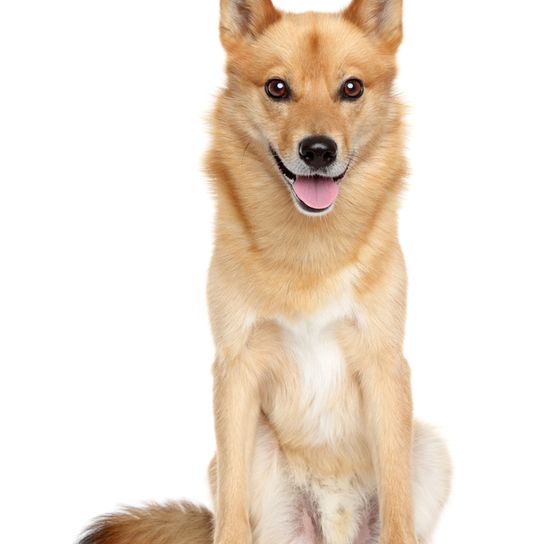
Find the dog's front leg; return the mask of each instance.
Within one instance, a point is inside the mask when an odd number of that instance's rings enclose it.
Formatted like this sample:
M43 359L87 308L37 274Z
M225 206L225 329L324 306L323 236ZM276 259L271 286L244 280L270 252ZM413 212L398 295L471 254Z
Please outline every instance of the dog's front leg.
M369 436L369 441L377 480L381 525L380 544L416 544L413 518L411 465L412 457L412 436L413 430L410 373L408 366L401 353L389 350L380 350L367 358L361 378Z
M215 544L251 544L251 532L248 513L249 507L249 473L260 406L258 388L251 366L251 362L240 356L231 360L217 360L214 366L214 403L217 450L217 480Z

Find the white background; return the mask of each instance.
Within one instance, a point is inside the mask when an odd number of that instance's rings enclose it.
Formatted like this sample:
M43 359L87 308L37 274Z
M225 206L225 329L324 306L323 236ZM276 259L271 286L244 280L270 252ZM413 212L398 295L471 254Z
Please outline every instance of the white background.
M207 503L206 466L214 450L210 368L214 354L207 323L205 280L212 243L213 203L199 165L207 139L204 118L222 81L223 56L217 36L218 0L196 2L115 0L61 1L3 0L0 6L0 510L3 543L70 543L91 517L125 504L185 497ZM401 231L411 280L406 351L412 364L416 415L437 424L449 442L456 468L453 494L436 536L436 544L543 542L541 509L544 484L542 430L544 268L543 163L544 86L542 80L543 12L536 1L407 0L399 88L410 106L409 158L413 169L402 210ZM279 8L339 10L341 1L281 0Z

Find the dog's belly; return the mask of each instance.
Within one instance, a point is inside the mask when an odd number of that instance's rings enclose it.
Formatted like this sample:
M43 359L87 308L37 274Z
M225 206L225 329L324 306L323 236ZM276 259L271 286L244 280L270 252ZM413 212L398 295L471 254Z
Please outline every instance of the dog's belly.
M340 480L340 481L309 482L307 499L302 509L299 521L299 534L303 537L299 540L306 544L376 544L379 534L379 515L376 495L372 493L366 493L356 484Z
M324 475L315 470L314 461L322 455L311 453L304 461L287 453L279 443L277 434L264 419L259 427L253 476L251 507L251 517L255 527L254 544L276 544L280 542L287 544L376 544L379 530L377 503L374 484L354 472ZM306 449L312 453L316 449Z
M345 496L335 498L329 494L322 503L315 503L302 509L299 514L298 527L292 540L293 544L377 544L379 537L379 514L375 495L366 499L359 497L357 502L349 503L349 498ZM324 506L330 509L319 510ZM334 506L334 511L329 507Z

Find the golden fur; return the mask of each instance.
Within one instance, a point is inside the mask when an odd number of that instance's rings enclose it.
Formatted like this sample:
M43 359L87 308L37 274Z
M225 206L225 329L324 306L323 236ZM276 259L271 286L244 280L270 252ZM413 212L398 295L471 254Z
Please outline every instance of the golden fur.
M213 536L213 519L211 513L205 509L186 503L172 503L164 505L150 505L145 508L128 508L124 512L109 516L105 516L97 520L90 531L83 535L80 544L92 544L98 542L114 542L118 544L135 544L139 543L162 544L185 541L192 544L208 544Z
M392 89L396 73L395 53L402 37L401 0L355 0L340 14L291 14L278 12L268 0L221 0L221 40L227 52L228 85L219 98L213 115L212 142L206 162L217 200L215 247L209 275L209 312L218 354L214 366L217 455L209 469L215 509L214 544L330 544L373 543L410 544L427 541L449 490L449 465L445 447L427 427L413 424L409 368L403 356L406 289L406 273L397 235L397 208L405 174L403 108ZM338 158L349 165L333 210L316 218L299 212L271 154L271 146L284 160L295 161L298 141L311 134L326 134L338 143ZM210 513L171 507L164 513L156 507L106 518L87 534L81 544L163 544L212 542ZM271 101L262 90L271 76L289 80L293 95L287 104ZM348 76L362 79L366 91L361 101L349 102L337 100L338 84Z

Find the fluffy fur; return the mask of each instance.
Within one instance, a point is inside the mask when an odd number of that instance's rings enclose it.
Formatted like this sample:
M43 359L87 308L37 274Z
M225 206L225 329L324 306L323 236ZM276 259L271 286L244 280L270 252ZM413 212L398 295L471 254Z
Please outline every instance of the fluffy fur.
M100 520L86 534L80 544L252 544L406 544L428 542L449 490L450 469L446 448L432 430L412 420L410 373L402 351L405 317L406 273L397 235L397 208L405 174L403 108L392 89L396 73L395 54L402 37L401 0L354 0L341 14L290 14L277 11L269 0L221 0L221 40L227 52L228 85L219 97L212 119L212 143L206 162L217 202L215 248L209 275L209 309L218 354L214 366L217 454L209 469L214 505L213 532L211 513L188 505L130 511ZM308 175L297 146L308 135L326 135L338 144L337 160L327 171L330 177L347 168L337 200L328 212L309 217L297 204L273 152L290 172ZM339 100L338 87L350 76L364 81L365 93L358 101ZM271 77L288 81L292 93L289 100L275 102L263 90Z
M122 512L111 516L104 516L96 520L95 524L81 537L80 544L110 543L123 544L167 544L181 542L186 542L192 544L209 544L213 537L213 518L211 512L201 507L182 502L163 505L150 505L145 508L128 508Z

